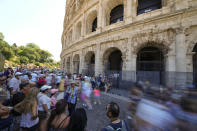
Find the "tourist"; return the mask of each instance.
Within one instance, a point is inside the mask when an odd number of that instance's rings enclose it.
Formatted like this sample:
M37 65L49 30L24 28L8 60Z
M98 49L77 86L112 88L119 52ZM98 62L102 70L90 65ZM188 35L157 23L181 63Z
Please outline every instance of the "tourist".
M3 73L0 72L0 130L3 131L9 131L9 130L11 131L12 129L13 118L11 114L10 116L10 109L6 106L3 105L3 104L7 99L7 95L8 95L5 87L1 85L3 84L1 84L2 82L3 80L4 82Z
M100 91L98 86L96 86L93 92L94 92L94 104L98 104L96 103L101 104L100 97Z
M15 106L14 105L14 110L22 114L21 116L20 127L22 130L23 131L35 131L38 127L39 118L38 117L38 112L37 105L38 107L37 98L37 94L39 93L39 89L37 88L31 88L28 94L24 100Z
M16 92L13 96L12 101L12 105L14 106L16 105L25 99L25 98L28 93L30 86L30 84L28 83L21 83L20 86L20 91ZM13 118L14 130L17 131L20 129L21 113L19 113L14 110L13 111Z
M124 120L120 120L119 115L120 110L118 104L117 104L113 102L112 102L108 104L106 108L106 113L109 118L111 122L108 126L102 129L101 131L113 131L118 130L125 131L129 131L127 124Z
M46 84L45 76L42 74L40 74L40 77L37 84L38 84L39 89L40 88Z
M83 95L84 99L83 97L85 103L87 104L88 108L88 110L92 110L92 105L90 99L91 94L92 92L92 88L90 83L88 77L84 76L86 77L84 77L85 81L82 86L82 92L84 96Z
M156 97L152 96L151 99L145 99L145 98L140 101L137 107L135 118L135 129L139 131L144 131L161 130L172 131L176 130L175 128L176 124L176 120L169 112L168 108L167 108L158 102L161 101Z
M57 102L56 97L55 99L55 95L58 91L58 89L51 89L51 109L54 109Z
M38 101L38 111L39 121L40 119L39 123L39 127L41 131L47 130L46 129L45 124L46 126L46 120L47 118L50 114L50 110L51 100L49 96L48 98L49 89L52 87L50 86L45 85L41 87L40 90L41 92L37 95Z
M32 80L32 75L30 74L28 74L28 79L29 83L35 82Z
M183 111L175 114L177 114L177 116L179 124L179 129L182 131L196 131L197 127L197 99L193 97L189 96L184 96L186 97L181 98L181 104L180 104L182 108Z
M70 86L67 88L66 93L68 95L67 99L68 105L69 115L70 117L72 113L75 109L77 101L77 90L78 90L76 86L75 85L76 83L73 79L70 83Z
M70 117L66 115L66 112L67 104L63 98L62 100L58 101L55 106L55 107L51 112L51 114L48 120L47 127L48 127L48 131L64 131L67 126L68 126L70 119Z
M9 85L10 94L12 95L16 93L16 92L20 90L19 88L20 82L21 84L20 75L22 75L22 73L18 72L16 72L15 77L14 77L10 80Z
M51 74L46 73L46 79L45 79L47 83L45 83L49 86L51 86L51 84L52 80L51 82L52 78Z
M56 78L54 74L52 74L51 83L52 88L55 88L56 84Z
M87 118L86 111L82 108L77 108L72 114L70 118L70 122L66 131L86 131L85 129L87 125Z
M61 75L59 73L56 77L56 87L58 88L60 84L61 80Z

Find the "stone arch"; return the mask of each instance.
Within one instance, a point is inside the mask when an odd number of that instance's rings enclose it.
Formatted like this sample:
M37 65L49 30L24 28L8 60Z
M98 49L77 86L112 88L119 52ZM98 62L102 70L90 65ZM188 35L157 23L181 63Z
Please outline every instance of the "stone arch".
M162 53L166 55L168 53L169 47L162 43L158 43L153 41L149 41L147 42L139 43L139 44L135 49L134 54L138 55L136 54L142 49L146 47L155 47L161 50Z
M67 70L67 73L70 73L70 69L71 65L70 61L71 59L72 58L68 57L66 62L67 68L66 66Z
M84 64L85 72L89 75L94 75L95 69L95 52L93 51L88 51L85 55L84 60Z
M79 54L75 54L73 58L73 73L75 73L79 74L80 60L80 58Z
M116 23L120 21L123 21L124 19L124 5L120 4L122 5L119 5L112 9L110 13L110 24Z
M149 1L145 0L137 0L137 15L138 15L148 12L158 9L162 8L162 1L164 0L147 0Z
M197 34L196 36L197 32L197 26L192 26L185 31L186 37L186 41L187 43L185 44L189 45L187 47L187 54L188 54L192 53L195 46L197 42Z
M82 22L81 21L77 23L76 28L76 39L79 39L81 37L82 31Z
M118 72L122 70L122 61L123 63L122 56L122 52L119 48L115 47L111 47L111 48L106 49L103 55L103 62L104 68L104 72L113 71L118 71Z
M137 80L140 81L148 81L154 84L162 84L163 82L163 78L164 78L162 74L165 68L164 56L164 52L162 52L162 49L158 46L154 46L154 44L152 45L148 45L142 48L139 49L141 50L138 50L136 63L137 67Z
M168 52L173 51L175 51L174 47L173 49L173 44L175 40L175 31L173 29L170 29L166 30L158 32L153 32L152 30L148 31L145 33L140 33L133 36L132 39L133 43L131 49L132 47L133 54L137 54L140 49L147 46L153 46L158 48L161 49L161 50L164 54L165 56Z
M105 9L105 24L106 26L110 24L110 14L112 10L113 9L119 5L123 5L123 8L125 4L126 6L125 2L127 1L123 0L106 0L104 4L105 6L106 4Z
M93 24L95 22L95 18L97 21L97 10L93 10L95 11L91 11L88 15L86 22L86 33L88 34L92 32ZM96 23L97 23L97 22L96 21Z

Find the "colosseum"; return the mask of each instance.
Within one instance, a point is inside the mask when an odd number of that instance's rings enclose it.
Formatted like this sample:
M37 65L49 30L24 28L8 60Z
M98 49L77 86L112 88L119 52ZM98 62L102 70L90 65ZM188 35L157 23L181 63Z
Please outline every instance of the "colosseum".
M89 74L97 76L100 74L118 74L122 80L131 81L144 80L148 80L154 83L160 83L181 85L188 84L197 84L197 4L197 0L66 0L66 11L64 21L64 28L62 36L61 69L65 72L70 73L85 74Z

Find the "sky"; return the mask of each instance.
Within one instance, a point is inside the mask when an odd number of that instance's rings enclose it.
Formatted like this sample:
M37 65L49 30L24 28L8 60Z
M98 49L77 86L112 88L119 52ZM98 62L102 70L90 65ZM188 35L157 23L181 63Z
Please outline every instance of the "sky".
M60 60L61 47L61 37L63 30L63 20L64 20L66 0L0 0L0 32L2 32L5 38L3 39L6 41L11 45L15 42L18 46L22 45L26 45L26 43L34 43L38 45L42 49L49 51L54 57L53 57L56 61Z

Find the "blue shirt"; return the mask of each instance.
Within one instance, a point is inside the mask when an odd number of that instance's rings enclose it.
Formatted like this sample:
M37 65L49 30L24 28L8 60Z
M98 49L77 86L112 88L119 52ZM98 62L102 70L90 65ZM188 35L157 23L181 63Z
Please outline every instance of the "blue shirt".
M74 104L76 104L77 98L77 87L73 87L75 88L73 90L70 86L68 87L66 92L70 92L70 96L69 94L67 102Z

